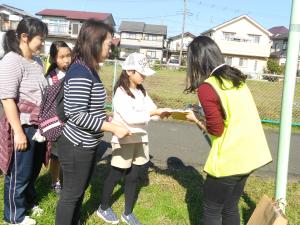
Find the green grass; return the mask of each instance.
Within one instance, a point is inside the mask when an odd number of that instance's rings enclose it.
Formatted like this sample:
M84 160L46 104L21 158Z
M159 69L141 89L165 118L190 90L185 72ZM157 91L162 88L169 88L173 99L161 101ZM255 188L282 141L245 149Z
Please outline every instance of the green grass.
M134 208L134 212L144 225L201 225L202 193L203 180L206 178L203 173L191 166L186 166L182 164L171 165L166 169L162 169L158 167L154 166L144 170L141 174L139 189L139 197ZM105 177L108 171L107 165L103 162L98 164L94 173L91 183L86 192L83 205L81 217L85 225L104 224L94 213L98 206L103 183ZM262 178L251 176L246 186L245 192L240 201L239 205L242 224L246 224L258 201L264 193L270 196L274 196L274 180L269 178ZM50 176L44 169L37 182L37 188L40 205L45 211L44 215L36 218L39 225L54 225L55 210L57 198L51 191L49 187L50 183ZM299 182L290 182L287 191L287 201L288 203L286 212L290 225L296 225L300 224L300 186ZM124 208L123 182L121 182L115 189L112 198L113 208L119 216ZM1 187L1 193L3 193L3 175L0 179ZM1 206L3 203L3 195L0 195ZM0 209L0 214L3 215L3 205Z
M197 96L193 94L184 95L183 91L185 87L185 80L186 72L177 70L160 69L155 76L148 77L144 83L146 89L156 104L161 107L181 108L190 103L197 103L198 101ZM281 98L282 94L283 82L281 81L274 82L264 81L266 80L260 81L248 80L247 83L252 93L258 109L261 119L278 121L280 118ZM103 66L101 74L101 78L106 86L109 98L107 102L111 102L111 93L113 78L113 66ZM295 90L293 114L293 122L300 122L300 83L297 83ZM119 75L121 71L120 67L118 67L117 75Z

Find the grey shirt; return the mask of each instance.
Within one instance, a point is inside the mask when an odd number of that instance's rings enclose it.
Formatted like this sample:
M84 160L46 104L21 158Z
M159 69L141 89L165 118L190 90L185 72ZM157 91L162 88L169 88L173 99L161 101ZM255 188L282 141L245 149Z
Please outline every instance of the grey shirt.
M3 58L0 62L0 99L15 99L18 101L24 100L36 104L38 107L41 103L44 90L47 85L47 82L43 74L43 69L41 65L34 61L32 62L26 59L20 55L13 52L8 52ZM21 119L22 121L22 114Z

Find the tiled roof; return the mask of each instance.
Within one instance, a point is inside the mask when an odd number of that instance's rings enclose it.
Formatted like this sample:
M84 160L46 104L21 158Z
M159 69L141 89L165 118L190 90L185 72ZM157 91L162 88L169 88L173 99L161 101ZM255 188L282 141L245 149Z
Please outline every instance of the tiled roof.
M166 35L167 33L167 26L161 25L145 24L144 22L126 21L122 21L119 27L119 31L122 32L126 31L129 32L135 32L153 34L159 34Z
M50 9L46 9L36 13L36 15L47 16L51 16L64 17L68 19L84 20L91 19L91 18L101 20L103 21L107 19L112 14L108 13L88 12L84 11L63 10L51 9Z
M11 11L15 13L23 16L34 17L34 16L27 12L23 10L9 5L3 4L1 4L0 7L1 9L1 7L6 8L6 9Z
M274 35L272 36L276 36L288 33L288 29L286 27L282 26L275 26L277 27L273 27L268 30Z
M185 32L184 35L184 37L188 37L195 38L196 36L189 32ZM172 40L181 38L181 34L178 35L174 36L173 36L168 39Z

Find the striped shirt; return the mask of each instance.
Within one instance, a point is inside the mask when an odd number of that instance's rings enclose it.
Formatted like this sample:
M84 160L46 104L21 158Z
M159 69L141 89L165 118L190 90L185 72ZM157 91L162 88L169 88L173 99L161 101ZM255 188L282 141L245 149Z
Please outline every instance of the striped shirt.
M76 146L80 146L88 148L92 148L98 145L103 134L100 130L103 123L106 119L105 103L106 93L103 85L97 73L92 73L84 64L74 63L70 67L65 76L64 91L64 106L66 116L69 118L63 131L64 135Z
M0 99L16 99L16 101L28 101L38 106L41 104L42 98L47 82L43 74L43 69L41 65L35 61L30 61L26 59L20 55L14 52L8 52L3 58L0 62ZM25 115L20 114L21 124L29 124L29 118Z

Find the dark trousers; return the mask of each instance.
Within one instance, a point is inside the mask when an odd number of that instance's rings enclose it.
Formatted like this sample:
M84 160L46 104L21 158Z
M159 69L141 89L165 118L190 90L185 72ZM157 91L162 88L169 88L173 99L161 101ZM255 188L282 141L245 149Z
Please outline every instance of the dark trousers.
M75 225L79 224L81 207L84 196L85 191L89 184L94 167L95 163L96 155L96 147L92 148L86 148L75 146L63 135L58 139L58 155L63 173L64 183L57 206L56 213L56 225Z
M27 150L22 152L18 151L14 151L11 161L8 173L5 177L4 192L4 221L11 223L19 223L23 221L27 210L32 208L35 203L36 193L35 189L34 184L40 172L42 165L44 157L45 151L45 144L34 141L31 139L37 130L32 126L25 126L24 131L28 142L28 146Z
M240 176L232 176L220 178L216 178L208 175L204 184L204 200L203 223L205 225L240 225L240 217L239 213L238 204L240 198L244 190L245 185L248 175Z
M128 169L123 169L111 166L111 168L109 174L106 179L104 183L103 191L101 201L101 210L105 210L110 207L110 199L114 189L118 181L125 177L125 215L132 213L133 207L136 197L136 191L138 179L138 177L141 166L137 165L132 165L132 167Z

